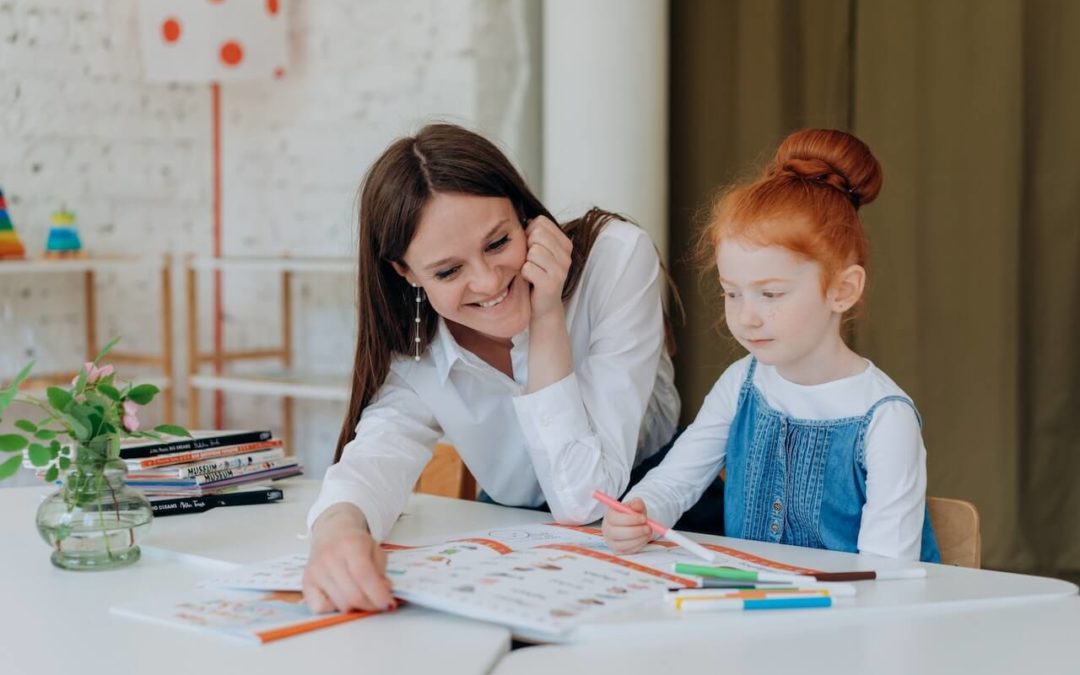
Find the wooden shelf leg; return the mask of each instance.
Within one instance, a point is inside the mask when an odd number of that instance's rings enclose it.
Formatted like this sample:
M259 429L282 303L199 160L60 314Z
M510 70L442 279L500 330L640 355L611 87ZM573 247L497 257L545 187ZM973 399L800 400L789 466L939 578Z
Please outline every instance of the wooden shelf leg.
M97 355L98 349L97 344L96 313L95 278L94 270L87 270L84 274L84 297L86 341L86 361L92 361Z
M166 423L173 423L175 419L175 394L176 384L174 373L172 306L171 260L169 256L164 257L161 275L161 303L162 311L161 322L162 338L161 369L166 381L162 394L163 398L163 416Z
M199 367L198 333L197 328L198 321L196 272L188 259L185 271L185 289L187 317L187 358L188 380L187 385L188 407L188 422L189 430L200 428L200 407L199 392L192 384L192 377L198 373Z
M282 271L281 302L282 330L281 338L282 360L285 370L291 370L293 364L292 353L292 300L291 283L292 273L288 271ZM282 401L283 425L283 434L286 452L290 455L294 454L293 435L293 420L294 404L291 397L285 396Z

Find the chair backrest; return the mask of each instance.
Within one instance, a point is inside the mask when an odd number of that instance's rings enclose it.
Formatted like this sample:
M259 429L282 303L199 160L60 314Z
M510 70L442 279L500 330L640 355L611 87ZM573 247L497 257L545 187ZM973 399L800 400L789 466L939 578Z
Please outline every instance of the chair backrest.
M939 497L927 497L927 504L931 520L940 551L942 563L974 568L981 568L981 544L980 521L978 510L972 503L963 500Z
M435 446L432 458L424 469L414 490L421 493L472 500L476 498L477 488L475 479L463 463L452 444L440 443Z

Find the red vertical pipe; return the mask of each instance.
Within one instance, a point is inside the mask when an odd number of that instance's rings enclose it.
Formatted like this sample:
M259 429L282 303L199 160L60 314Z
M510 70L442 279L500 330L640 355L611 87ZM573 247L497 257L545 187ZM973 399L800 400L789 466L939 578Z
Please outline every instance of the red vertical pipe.
M213 256L219 259L222 255L222 190L221 167L221 101L220 84L215 82L211 84L212 102L212 164ZM222 273L220 269L215 269L213 273L213 306L214 358L214 373L220 376L223 372L223 362L222 355L224 350ZM222 391L216 390L214 394L214 427L220 429L224 427L224 400Z

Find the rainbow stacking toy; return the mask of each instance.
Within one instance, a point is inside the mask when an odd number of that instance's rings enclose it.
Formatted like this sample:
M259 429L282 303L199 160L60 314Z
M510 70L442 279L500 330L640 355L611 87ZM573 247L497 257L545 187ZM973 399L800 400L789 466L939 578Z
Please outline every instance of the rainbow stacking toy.
M17 258L21 259L25 257L25 249L16 232L7 211L6 203L2 191L0 191L0 259Z

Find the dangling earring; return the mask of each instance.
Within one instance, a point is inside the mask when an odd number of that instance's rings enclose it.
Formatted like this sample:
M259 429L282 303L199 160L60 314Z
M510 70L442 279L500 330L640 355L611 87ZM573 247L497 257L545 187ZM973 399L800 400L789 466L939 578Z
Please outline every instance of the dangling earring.
M420 344L421 340L420 335L420 327L421 321L420 314L422 298L420 287L413 282L413 286L416 290L415 304L416 312L414 320L415 328L415 336L414 338L415 350L414 361L420 361Z

